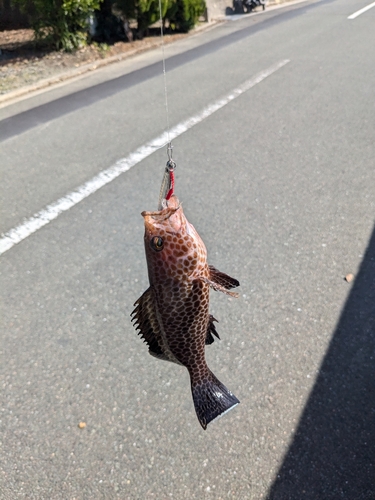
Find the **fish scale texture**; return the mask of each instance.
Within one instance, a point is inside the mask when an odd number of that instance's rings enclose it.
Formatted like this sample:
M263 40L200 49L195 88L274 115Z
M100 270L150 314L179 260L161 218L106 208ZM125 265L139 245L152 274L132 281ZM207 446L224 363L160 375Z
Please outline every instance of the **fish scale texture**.
M229 289L239 285L238 281L208 265L206 247L195 229L187 220L176 196L172 196L166 208L156 212L143 212L145 227L145 235L144 239L150 286L148 290L136 301L132 317L134 324L142 338L147 342L150 354L157 358L177 363L186 367L190 375L193 398L198 419L204 430L209 422L240 402L212 373L207 366L205 356L205 346L214 342L213 334L218 337L214 323L215 319L209 313L209 298L210 288L234 295Z

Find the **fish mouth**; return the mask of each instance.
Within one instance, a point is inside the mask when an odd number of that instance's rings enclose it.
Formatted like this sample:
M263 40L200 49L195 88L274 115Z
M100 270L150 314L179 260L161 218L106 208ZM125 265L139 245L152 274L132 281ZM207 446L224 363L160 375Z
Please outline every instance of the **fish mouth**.
M151 233L158 228L162 228L168 232L175 234L175 233L179 232L184 225L185 219L182 208L182 206L176 196L172 196L168 203L167 207L159 211L144 211L140 214L144 217L146 231Z
M156 221L160 222L164 221L168 219L179 210L182 206L177 197L173 195L168 202L168 206L162 210L156 211L144 211L140 214L146 219L146 218L150 219L151 218Z
M175 208L170 208L168 207L160 211L144 211L140 214L146 219L147 218L151 218L156 221L163 221L168 219L175 213L180 209L181 205L179 203L179 206Z

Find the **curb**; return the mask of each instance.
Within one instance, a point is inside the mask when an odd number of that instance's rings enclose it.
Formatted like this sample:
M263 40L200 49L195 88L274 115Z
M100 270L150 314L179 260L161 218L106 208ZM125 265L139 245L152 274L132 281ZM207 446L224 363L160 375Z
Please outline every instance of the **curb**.
M147 47L140 47L129 51L106 58L97 60L79 67L39 81L31 85L25 86L2 95L0 95L0 108L9 101L16 100L26 95L40 90L44 90L48 88L65 82L65 81L74 79L111 64L125 60L139 54L161 47L160 40L159 42ZM197 34L213 28L224 20L215 20L197 27L186 35L186 37L193 36ZM178 41L173 39L163 43L169 45ZM183 37L178 40L184 39Z
M160 41L151 46L136 48L132 50L106 58L97 60L79 67L39 81L31 85L25 86L2 95L0 95L0 108L16 102L29 94L38 93L47 89L82 76L86 74L114 63L119 62L137 55L157 48L161 46ZM186 35L186 38L192 36L196 35L214 28L226 20L224 16L196 27ZM270 0L266 3L274 9L282 7L286 4L292 5L305 2L307 0ZM179 40L171 40L167 41L166 45L170 45Z

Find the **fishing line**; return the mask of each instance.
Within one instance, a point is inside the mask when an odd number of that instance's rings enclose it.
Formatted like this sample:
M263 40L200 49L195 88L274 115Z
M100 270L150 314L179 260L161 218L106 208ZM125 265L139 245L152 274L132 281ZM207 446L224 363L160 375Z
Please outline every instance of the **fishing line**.
M164 87L165 105L166 113L167 135L168 139L167 148L168 162L167 162L163 178L160 191L158 205L158 209L161 210L167 206L167 202L173 194L174 190L174 172L176 165L172 157L172 153L173 147L170 138L169 112L168 103L168 99L167 80L165 59L164 38L162 7L161 0L159 0L160 27L161 37L162 57L163 71Z
M170 135L169 118L168 99L167 84L166 67L165 60L164 37L163 23L162 12L162 5L161 0L159 0L159 5L160 25L161 39L162 57L163 71L164 87L165 103L166 113L167 131L168 141L168 145L170 145Z

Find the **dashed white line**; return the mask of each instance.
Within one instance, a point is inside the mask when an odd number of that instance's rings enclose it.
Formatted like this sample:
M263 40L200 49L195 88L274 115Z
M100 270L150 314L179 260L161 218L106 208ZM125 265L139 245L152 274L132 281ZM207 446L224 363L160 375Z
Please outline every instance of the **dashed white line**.
M168 136L167 132L166 132L139 148L128 156L120 160L116 163L70 193L51 204L2 236L0 240L0 254L5 252L56 218L62 213L68 210L84 199L98 190L149 156L157 149L168 142L168 137L172 140L176 138L211 115L248 90L256 85L288 63L290 60L283 60L256 75L248 80L225 96L205 108L199 113L180 123L171 129Z
M374 2L357 11L348 17L347 19L351 20L354 19L363 13L372 8L375 7L375 2Z

